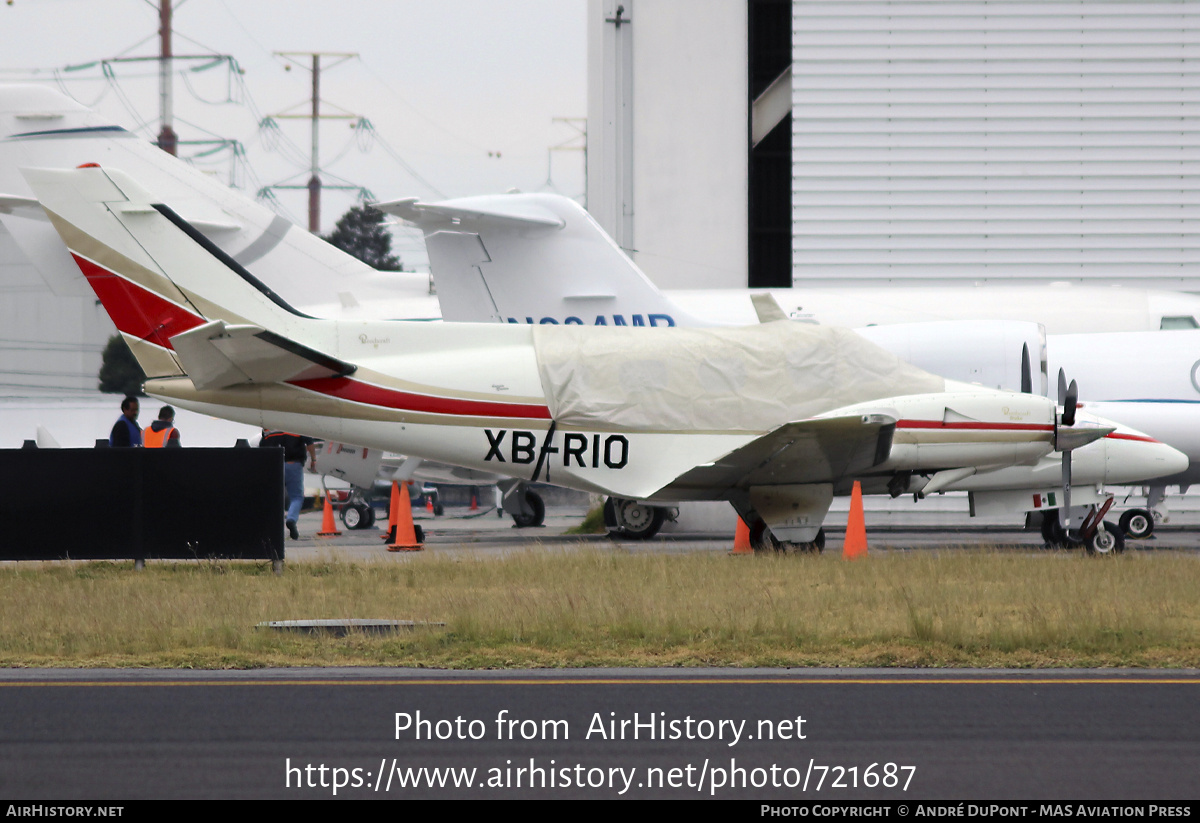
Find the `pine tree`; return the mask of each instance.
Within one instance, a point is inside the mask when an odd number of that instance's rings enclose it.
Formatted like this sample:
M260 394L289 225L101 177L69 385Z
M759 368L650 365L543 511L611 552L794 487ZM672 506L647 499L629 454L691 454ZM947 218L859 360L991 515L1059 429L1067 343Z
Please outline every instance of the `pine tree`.
M331 235L322 238L374 268L383 271L402 271L401 262L398 256L391 254L392 237L383 224L385 214L368 206L354 206L341 217Z
M123 339L120 335L113 335L109 339L102 355L102 363L99 373L99 387L100 392L121 394L129 396L145 396L141 387L147 376Z

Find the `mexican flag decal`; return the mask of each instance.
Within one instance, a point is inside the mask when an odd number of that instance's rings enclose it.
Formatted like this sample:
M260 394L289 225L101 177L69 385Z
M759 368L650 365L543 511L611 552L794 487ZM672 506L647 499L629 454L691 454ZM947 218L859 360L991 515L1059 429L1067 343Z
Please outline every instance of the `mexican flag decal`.
M1056 493L1052 492L1047 494L1033 494L1033 508L1053 507L1057 506L1056 497Z

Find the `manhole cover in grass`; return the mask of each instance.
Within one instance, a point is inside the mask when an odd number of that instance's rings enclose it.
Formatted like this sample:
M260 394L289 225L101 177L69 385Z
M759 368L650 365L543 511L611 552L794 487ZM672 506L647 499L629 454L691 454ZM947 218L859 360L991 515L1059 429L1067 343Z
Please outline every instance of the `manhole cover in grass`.
M363 619L308 619L304 620L291 620L269 621L258 623L256 628L299 633L344 636L353 632L367 634L387 634L413 631L419 629L444 628L445 623L404 620Z

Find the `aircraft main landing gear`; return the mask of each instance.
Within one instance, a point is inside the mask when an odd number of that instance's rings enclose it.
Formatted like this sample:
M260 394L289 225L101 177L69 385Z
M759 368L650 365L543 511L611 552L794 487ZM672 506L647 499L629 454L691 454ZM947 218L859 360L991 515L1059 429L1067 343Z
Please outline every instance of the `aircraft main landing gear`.
M647 540L657 534L666 518L666 512L663 508L636 501L611 497L606 500L604 508L604 520L610 536L635 540Z
M1139 540L1149 538L1154 533L1154 518L1151 512L1145 509L1132 509L1123 513L1119 520L1119 527L1126 538Z
M819 530L814 540L809 542L794 542L782 541L776 538L764 521L757 520L754 526L750 527L750 542L755 552L773 551L783 553L789 552L799 554L818 554L824 551L826 539L824 529Z

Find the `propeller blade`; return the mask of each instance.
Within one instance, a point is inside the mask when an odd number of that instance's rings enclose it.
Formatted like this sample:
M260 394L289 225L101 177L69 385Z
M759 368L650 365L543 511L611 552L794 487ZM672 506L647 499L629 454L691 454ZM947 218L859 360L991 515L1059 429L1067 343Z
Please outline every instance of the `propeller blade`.
M1068 426L1073 426L1075 422L1078 399L1078 388L1075 380L1071 380L1070 384L1066 390L1064 401L1064 408L1062 418L1062 424Z
M1031 365L1028 345L1027 343L1022 346L1021 373L1021 387L1020 391L1023 393L1033 393L1033 385Z
M1064 369L1060 368L1058 372L1058 378L1057 382L1058 386L1058 391L1057 396L1059 405L1065 405L1067 386Z
M1069 535L1071 517L1070 512L1071 470L1071 451L1067 450L1062 453L1062 474L1063 502L1061 522L1064 530Z

